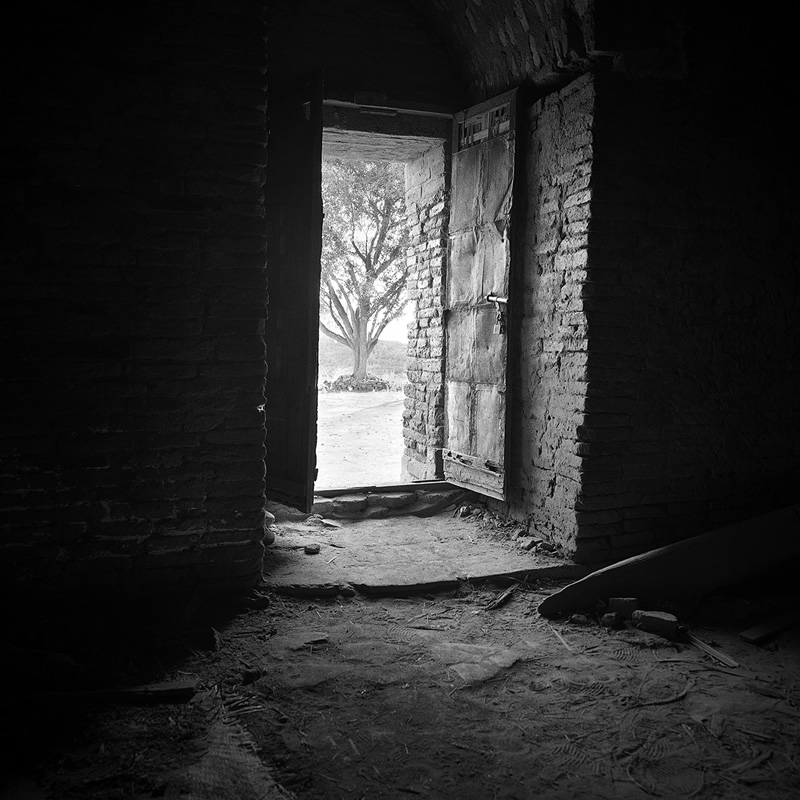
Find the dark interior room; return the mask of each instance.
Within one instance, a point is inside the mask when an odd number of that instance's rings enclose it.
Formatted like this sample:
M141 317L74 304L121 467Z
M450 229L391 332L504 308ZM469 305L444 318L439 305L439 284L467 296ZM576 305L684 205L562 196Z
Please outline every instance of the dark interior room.
M101 6L79 2L25 6L7 23L4 62L2 297L3 305L0 590L4 599L1 798L641 798L787 798L800 796L800 484L798 200L792 151L797 144L794 23L789 8L654 0L182 0ZM409 238L405 292L410 308L402 418L402 482L315 493L323 157L403 162Z

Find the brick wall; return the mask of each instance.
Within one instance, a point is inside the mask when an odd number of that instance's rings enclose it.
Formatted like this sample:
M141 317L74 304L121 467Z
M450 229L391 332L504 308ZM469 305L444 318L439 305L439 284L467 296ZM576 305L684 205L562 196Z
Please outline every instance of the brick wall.
M587 416L578 436L602 467L584 476L579 499L578 551L586 558L618 558L796 502L800 436L793 376L800 342L796 244L789 232L797 209L788 183L781 179L784 154L791 150L789 116L779 102L763 105L757 117L741 112L741 97L757 97L762 89L731 61L724 73L715 60L714 37L704 36L705 56L694 64L693 80L683 85L644 83L609 74L598 82L589 265L590 281L583 291L589 335Z
M443 280L447 248L449 157L447 144L442 142L406 164L406 201L409 227L412 243L408 258L409 267L407 297L413 304L415 319L409 326L407 384L405 388L405 403L403 419L404 452L402 464L403 479L420 480L437 478L437 458L443 444L444 420L443 374Z
M509 477L510 499L504 510L573 551L577 527L575 501L580 490L582 472L588 468L587 454L576 442L583 415L586 391L587 333L582 293L587 276L588 223L593 146L594 83L591 77L583 77L532 106L525 147L527 198L521 264L517 264L517 284L522 297L520 328L519 366L513 365L515 404L511 422L512 471Z
M4 414L1 423L3 508L0 512L3 588L67 589L101 584L121 591L203 584L222 589L250 583L259 577L263 534L263 402L265 374L263 332L266 299L262 180L266 159L264 30L259 3L241 0L231 3L142 3L110 10L78 5L19 20L5 73L14 87L4 106L4 158L11 174L2 191L3 214L10 232L2 244Z
M521 359L515 386L523 411L512 422L512 442L522 442L513 460L512 492L504 510L563 545L580 562L608 562L797 501L799 429L793 376L800 344L796 244L790 232L797 223L797 205L785 176L785 155L792 152L790 113L770 51L771 78L752 72L736 47L744 36L740 21L695 8L669 47L620 53L607 73L581 79L534 105L530 136Z
M13 41L5 48L4 165L2 268L4 400L0 525L3 585L62 588L100 584L125 590L203 584L245 586L259 576L262 532L265 275L264 202L266 63L261 2L178 2L99 9L34 10L15 22ZM566 2L545 13L528 6L460 0L431 11L463 70L470 103L528 80L563 81L594 63L610 74L581 79L535 104L529 134L521 361L514 383L522 411L511 425L515 451L509 512L567 546L581 561L608 560L796 500L799 428L793 375L798 355L796 204L787 175L793 150L786 47L779 26L694 7L658 48L646 50L633 30L629 52L583 55L588 16ZM405 3L370 4L369 24L342 0L332 17L368 33L393 28L362 51L294 46L327 32L328 4L309 0L310 15L294 11L270 44L278 76L313 67L335 68L340 98L364 89L413 106L451 107L462 92L452 59ZM432 477L441 436L442 272L446 241L446 152L438 147L409 165L409 212L421 238L412 256L411 292L419 313L412 330L405 421L407 477Z

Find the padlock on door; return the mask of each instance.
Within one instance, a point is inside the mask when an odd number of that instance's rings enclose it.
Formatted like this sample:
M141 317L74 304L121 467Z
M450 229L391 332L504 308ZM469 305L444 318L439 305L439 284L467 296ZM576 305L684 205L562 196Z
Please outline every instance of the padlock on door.
M493 334L498 335L505 334L506 330L506 326L505 313L501 308L498 308L496 319L493 329Z

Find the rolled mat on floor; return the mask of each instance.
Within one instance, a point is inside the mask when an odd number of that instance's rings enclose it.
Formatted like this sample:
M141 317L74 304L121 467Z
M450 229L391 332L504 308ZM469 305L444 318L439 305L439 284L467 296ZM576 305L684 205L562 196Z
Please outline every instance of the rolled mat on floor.
M697 597L784 564L787 560L800 557L800 503L780 510L640 554L603 568L567 586L544 600L538 608L541 615L551 617L579 609L587 609L610 597L637 597L642 599L663 600Z

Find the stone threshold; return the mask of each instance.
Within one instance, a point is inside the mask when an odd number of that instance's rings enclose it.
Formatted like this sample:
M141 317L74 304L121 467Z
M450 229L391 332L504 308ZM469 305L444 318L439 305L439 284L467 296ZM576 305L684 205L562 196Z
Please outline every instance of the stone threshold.
M478 544L461 529L465 524L454 511L465 504L480 503L482 499L473 492L442 481L410 484L351 488L316 493L310 516L286 507L271 506L281 524L277 541L267 550L262 587L280 594L298 597L350 597L357 593L367 597L393 596L398 597L455 590L463 584L506 587L514 583L533 583L539 581L572 581L583 577L593 570L550 553L509 551L498 542L484 547L475 561L473 548ZM375 519L377 527L364 529L349 523ZM435 517L421 527L414 524L411 517ZM304 553L306 543L317 544L316 555ZM368 558L353 554L368 552ZM436 528L430 536L429 524ZM327 522L339 518L343 523Z
M283 596L307 598L331 598L339 595L350 597L357 593L369 598L390 597L408 597L423 594L432 594L455 591L465 584L476 588L487 587L502 589L515 584L535 584L539 581L551 581L557 584L579 580L592 572L592 567L566 562L556 563L554 558L554 563L537 567L474 575L465 575L443 580L425 581L411 581L404 583L387 582L379 579L374 581L352 581L342 584L330 582L278 584L272 583L267 575L263 578L262 587Z
M474 493L443 481L430 481L417 483L324 490L316 493L311 513L327 518L354 519L377 519L386 517L411 515L421 517L433 516L472 497Z

